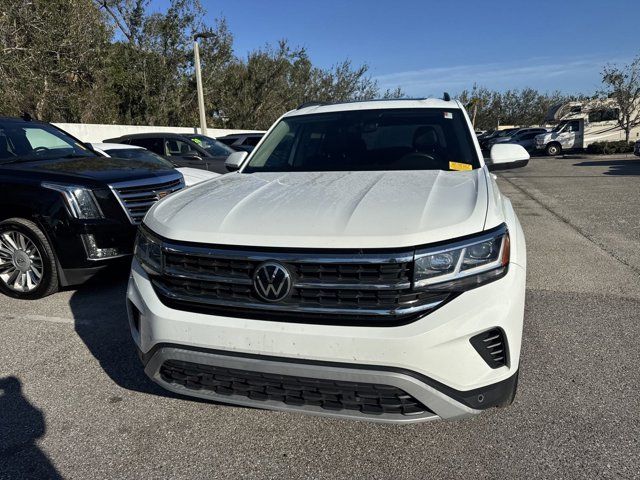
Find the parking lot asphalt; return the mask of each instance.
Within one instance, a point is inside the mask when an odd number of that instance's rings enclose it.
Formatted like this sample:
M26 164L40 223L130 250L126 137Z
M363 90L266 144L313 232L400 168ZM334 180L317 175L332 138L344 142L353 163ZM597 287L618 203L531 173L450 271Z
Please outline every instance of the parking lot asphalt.
M235 407L185 399L160 390L144 377L129 336L124 303L126 272L119 278L107 278L39 301L25 302L0 297L0 427L0 478L422 478L640 478L640 347L640 158L575 155L557 159L533 158L526 168L499 173L500 190L511 199L526 233L528 252L528 285L519 392L510 408L491 410L469 420L399 426L329 419Z

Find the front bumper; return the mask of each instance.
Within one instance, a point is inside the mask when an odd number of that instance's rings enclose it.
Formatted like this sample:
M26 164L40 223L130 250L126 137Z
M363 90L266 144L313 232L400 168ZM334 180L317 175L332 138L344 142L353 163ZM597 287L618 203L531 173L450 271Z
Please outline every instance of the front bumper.
M525 270L513 262L505 277L479 288L466 292L435 311L412 323L396 327L358 327L291 323L233 318L179 311L165 306L156 295L146 274L134 259L127 294L132 335L146 365L145 371L156 382L171 391L235 404L282 410L300 410L311 413L388 422L409 422L467 417L489 407L505 403L514 390L519 361L524 305ZM295 406L267 398L253 398L232 393L220 395L209 389L175 382L162 374L161 367L170 360L213 367L264 374L398 387L429 410L410 416L370 414L350 410L331 411L312 405ZM510 355L508 366L491 369L468 341L471 337L496 326L502 329L508 342Z
M47 227L57 258L61 284L65 286L80 284L112 265L129 264L132 253L137 227L131 224L102 219L90 221L66 220L66 222L53 222Z

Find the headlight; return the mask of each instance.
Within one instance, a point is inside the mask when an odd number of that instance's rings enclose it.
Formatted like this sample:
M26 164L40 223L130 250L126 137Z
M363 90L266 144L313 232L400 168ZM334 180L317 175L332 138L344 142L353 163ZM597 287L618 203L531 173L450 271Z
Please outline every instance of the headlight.
M63 197L71 215L76 218L81 219L92 219L103 218L104 216L91 190L83 187L50 183L44 183L40 184L45 188L51 189L62 193Z
M137 235L134 250L134 254L145 270L146 271L151 274L160 274L162 270L162 250L160 240L150 235L144 228L139 228Z
M509 236L506 226L502 225L495 231L448 245L430 248L417 251L414 269L414 277L415 287L433 290L450 290L459 291L471 289L502 277L506 273L509 262L510 252Z

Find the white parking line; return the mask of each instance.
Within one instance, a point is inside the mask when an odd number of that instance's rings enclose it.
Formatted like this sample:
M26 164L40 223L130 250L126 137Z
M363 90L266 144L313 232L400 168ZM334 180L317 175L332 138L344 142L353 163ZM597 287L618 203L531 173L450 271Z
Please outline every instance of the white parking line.
M11 320L42 321L52 323L67 324L74 325L78 324L87 325L91 322L83 319L66 318L61 317L38 315L26 314L28 315L10 315L5 314L0 316L0 320Z

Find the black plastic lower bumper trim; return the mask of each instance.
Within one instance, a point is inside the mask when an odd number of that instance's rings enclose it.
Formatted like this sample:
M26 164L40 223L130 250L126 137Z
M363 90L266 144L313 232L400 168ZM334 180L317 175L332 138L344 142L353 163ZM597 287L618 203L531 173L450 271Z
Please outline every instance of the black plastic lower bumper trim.
M476 389L467 391L456 390L420 373L405 369L393 367L356 364L349 364L337 362L326 362L260 355L201 348L177 344L163 343L154 346L148 353L138 352L140 359L145 367L158 349L166 347L213 354L266 360L274 362L280 362L330 366L346 368L387 371L399 373L410 376L437 390L464 405L477 410L482 410L510 403L515 393L518 381L518 375L517 371L510 377L500 382Z

